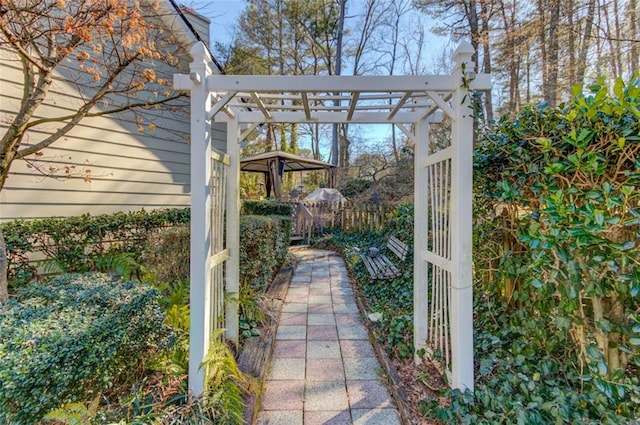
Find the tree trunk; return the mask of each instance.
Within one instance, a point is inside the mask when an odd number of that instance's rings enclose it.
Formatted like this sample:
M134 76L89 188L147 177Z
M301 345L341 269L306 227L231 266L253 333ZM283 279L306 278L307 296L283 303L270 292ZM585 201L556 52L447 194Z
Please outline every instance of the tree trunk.
M586 71L588 50L589 50L591 39L591 35L593 27L596 1L594 0L589 0L588 9L586 16L584 32L582 38L575 76L576 84L584 84L584 79Z
M576 11L574 0L569 0L566 7L567 9L566 13L568 21L568 25L569 29L568 34L568 64L569 62L567 76L569 82L569 86L576 84L576 31L574 31L575 25L574 18Z
M638 30L638 14L640 11L637 0L630 0L628 4L628 11L627 15L629 18L629 25L631 38L637 38L639 33ZM639 68L640 52L640 39L635 42L631 41L631 46L629 50L629 62L628 66L630 75Z
M342 52L343 36L345 16L346 0L340 0L340 12L337 33L336 60L336 64L335 75L341 75L342 61ZM339 133L338 124L333 124L332 135L332 141L330 157L331 164L338 165L339 161ZM333 105L339 106L341 101L335 100ZM339 92L334 94L338 96Z
M8 263L5 238L4 240L2 227L0 225L0 303L8 299L8 288L7 275Z
M559 39L559 34L560 0L554 0L550 6L549 35L548 64L548 71L547 75L548 79L545 83L545 97L551 107L557 106L558 80Z
M482 25L482 35L481 33L483 49L483 67L482 72L490 74L492 72L491 59L491 53L489 28L489 9L487 4L487 0L482 0L481 3ZM492 103L491 90L487 90L484 97L485 103L485 112L486 114L485 119L486 123L492 122L494 117L493 112L493 107Z

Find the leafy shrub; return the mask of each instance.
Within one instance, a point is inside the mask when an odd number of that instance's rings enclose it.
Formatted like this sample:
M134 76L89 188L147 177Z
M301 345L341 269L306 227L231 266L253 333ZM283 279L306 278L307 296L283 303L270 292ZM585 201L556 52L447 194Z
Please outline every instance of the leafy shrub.
M30 262L29 255L35 253L41 253L48 259L54 262L57 270L64 272L84 272L97 270L96 260L118 253L127 253L138 259L144 244L140 242L157 229L189 222L190 214L189 208L146 211L122 212L93 216L87 214L75 217L25 221L15 221L2 224L4 235L6 240L9 265L9 278L19 285L25 283L37 276L36 266Z
M365 191L372 186L373 182L374 181L370 180L359 178L352 178L342 182L340 185L339 190L345 197L350 198L358 195Z
M291 229L291 216L257 216L245 215L240 217L240 232L242 236L240 250L240 274L241 280L259 291L263 291L276 270L281 266L285 259L290 239Z
M179 282L189 278L190 272L190 229L188 225L180 225L166 229L161 229L148 235L144 247L140 260L142 264L156 275L158 282Z
M0 305L0 422L16 424L37 422L45 413L68 403L84 399L93 391L109 386L115 376L124 372L151 348L168 342L169 332L164 325L164 314L157 301L158 293L155 289L138 283L116 281L104 274L87 274L83 275L63 275L46 284L35 283L19 290L16 296Z
M279 203L268 201L262 201L246 200L243 202L241 214L249 215L272 216L270 215L290 216L293 214L293 208L290 204Z
M487 339L499 341L509 338L509 350L491 350L499 355L491 360L505 365L520 353L518 346L538 348L525 354L525 360L509 368L513 376L497 373L495 379L487 376L485 397L505 382L521 382L523 386L511 399L538 403L543 423L555 413L566 422L593 422L618 423L638 418L640 395L640 320L637 309L640 292L640 251L636 248L640 237L640 122L640 89L636 75L628 86L618 79L610 95L603 81L593 84L585 95L580 88L574 88L574 99L558 108L549 108L545 105L525 107L513 120L505 116L480 142L476 157L476 270L483 279L484 289L506 304L504 311L513 332L506 337L501 329L494 329ZM501 416L499 421L516 422L515 417L507 417L509 405L491 397L479 404ZM522 381L521 375L528 376L548 361L555 364L550 382ZM487 304L477 305L477 314L486 314ZM480 362L487 361L491 353L480 351ZM538 417L531 416L527 421L539 422ZM484 328L476 339L482 341ZM553 412L545 411L555 405Z

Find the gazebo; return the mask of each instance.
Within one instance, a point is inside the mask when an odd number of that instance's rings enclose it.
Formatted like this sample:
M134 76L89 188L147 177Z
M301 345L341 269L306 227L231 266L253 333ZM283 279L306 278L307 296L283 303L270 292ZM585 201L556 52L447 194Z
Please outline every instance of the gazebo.
M264 173L267 197L271 195L272 188L277 200L282 198L282 185L283 177L285 172L324 170L328 170L328 183L329 187L333 187L335 170L336 166L325 162L309 158L302 157L291 153L280 151L271 151L249 156L240 160L240 171Z

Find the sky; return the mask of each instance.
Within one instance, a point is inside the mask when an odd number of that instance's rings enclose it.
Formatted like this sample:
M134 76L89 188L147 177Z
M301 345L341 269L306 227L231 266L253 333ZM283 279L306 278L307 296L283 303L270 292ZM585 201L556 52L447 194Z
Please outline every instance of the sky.
M225 43L230 42L239 16L244 8L245 3L241 0L212 0L204 4L194 3L194 8L200 13L206 16L211 22L210 30L212 38L218 41Z

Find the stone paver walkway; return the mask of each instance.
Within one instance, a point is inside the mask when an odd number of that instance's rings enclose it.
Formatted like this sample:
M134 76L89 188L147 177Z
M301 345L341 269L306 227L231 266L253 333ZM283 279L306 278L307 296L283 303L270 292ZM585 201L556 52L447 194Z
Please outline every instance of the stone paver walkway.
M361 319L343 260L329 251L298 249L293 252L299 260L284 303L277 331L274 350L269 367L258 423L262 425L351 425L397 425L401 423L392 399L380 376L381 368Z

